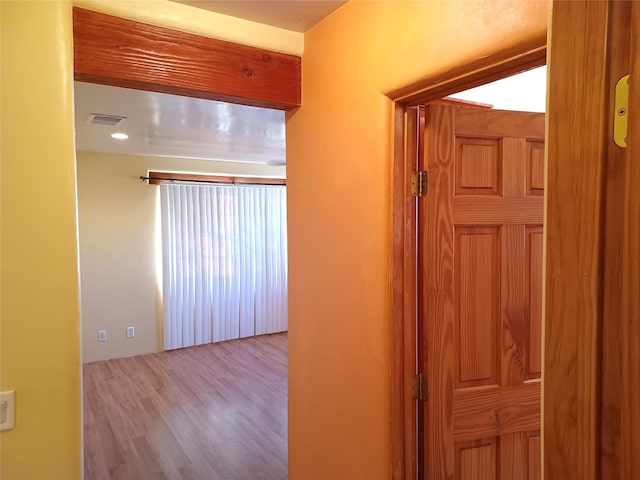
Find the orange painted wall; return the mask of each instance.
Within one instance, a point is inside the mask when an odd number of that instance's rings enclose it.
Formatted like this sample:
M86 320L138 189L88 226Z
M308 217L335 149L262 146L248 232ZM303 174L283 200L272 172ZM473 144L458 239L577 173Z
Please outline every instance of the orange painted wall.
M342 7L306 34L303 60L303 107L287 116L290 293L289 372L289 463L290 480L365 480L388 479L390 468L390 210L392 103L384 93L461 64L512 47L545 38L549 4L541 1L355 1Z

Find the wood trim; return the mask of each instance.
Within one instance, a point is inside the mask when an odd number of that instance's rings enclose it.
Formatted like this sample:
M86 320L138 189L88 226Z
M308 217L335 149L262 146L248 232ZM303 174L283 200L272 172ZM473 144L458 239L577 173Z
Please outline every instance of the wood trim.
M404 264L403 253L405 248L404 241L404 203L405 191L404 158L405 110L402 105L396 104L394 108L394 158L403 160L394 162L392 166L392 185L391 252L392 275L391 284L391 380L392 384L391 389L391 476L392 480L404 480L404 468L405 464L404 453L406 451L403 425L405 420L404 395L404 323L401 318L393 318L404 310L404 302L403 293L405 289L403 268Z
M271 178L251 177L225 176L211 175L191 174L167 172L154 172L150 171L148 175L148 184L155 185L180 182L221 183L238 184L279 185L286 185L286 179Z
M410 227L411 236L407 240L407 249L414 263L410 263L407 269L411 268L407 275L411 274L411 295L405 295L405 323L412 322L405 328L409 331L405 336L405 343L415 346L411 354L410 361L418 365L420 371L425 362L424 341L424 323L422 318L418 315L419 303L424 290L421 285L424 279L419 276L418 265L422 264L423 260L419 254L418 244L420 235L418 228L417 220L427 206L423 203L416 200L408 218ZM407 478L425 479L426 471L424 459L426 436L426 430L420 431L419 422L425 425L426 411L424 403L418 403L412 425L413 429L410 433L413 435L416 451L415 456L411 456L414 466L417 471L417 476ZM410 108L417 109L417 125L413 126L413 130L418 138L410 145L411 153L417 155L415 161L418 170L427 170L426 157L424 153L425 147L425 132L428 109L424 106ZM409 353L407 351L404 358L408 357Z
M450 97L444 97L444 98L433 100L429 102L429 105L438 105L453 106L461 108L482 108L489 109L493 108L493 105L485 103L461 99Z
M254 106L287 110L301 106L301 57L294 56L205 37L133 21L74 7L73 12L74 54L74 71L76 80L115 86L215 100Z
M415 293L415 253L416 224L414 220L416 213L416 200L410 193L410 174L417 168L419 116L418 108L408 108L399 103L394 106L394 158L392 176L392 239L391 352L392 359L391 370L391 455L392 459L391 476L392 480L415 479L416 475L417 458L416 429L417 424L415 402L411 397L411 385L412 377L416 370Z
M544 346L544 479L549 480L596 480L600 478L598 445L599 437L601 376L600 367L600 335L602 308L602 291L605 163L606 159L607 125L610 118L606 90L607 26L608 10L612 2L593 2L589 0L554 1L552 18L549 75L548 112L545 247L546 254ZM580 114L571 115L576 105L580 105Z
M392 243L391 266L392 277L391 300L391 353L392 357L391 378L391 479L396 480L412 480L417 478L416 407L410 393L412 373L416 364L416 213L415 199L409 194L410 174L418 165L418 111L413 107L446 97L451 94L546 64L546 39L541 39L533 44L522 45L480 61L462 66L391 92L387 95L395 101L393 117L394 127L393 148L391 238ZM416 120L410 120L415 115Z
M630 2L630 35L626 38L631 39L629 59L630 89L628 138L623 216L624 220L622 271L622 352L621 390L622 456L622 474L620 478L636 479L640 477L640 388L640 222L640 196L637 191L640 180L640 104L640 46L638 42L640 35L640 5L636 2Z
M530 44L509 49L488 57L456 67L450 70L436 74L411 85L389 92L388 96L393 100L410 106L426 104L452 94L488 83L534 68L545 65L546 61L546 38L540 38Z
M625 162L626 152L611 142L607 143L605 214L604 228L607 236L603 256L603 317L608 320L601 325L602 371L601 419L600 440L600 474L602 479L611 479L634 478L622 474L622 362L623 322L622 318L623 304L623 287L622 282L623 260L624 216L619 213L624 210L625 180ZM631 2L612 2L609 20L610 42L616 45L620 55L613 60L608 77L607 91L612 92L618 79L629 72L630 46L628 40L630 34L628 20L631 14ZM608 126L608 137L613 139L613 121Z

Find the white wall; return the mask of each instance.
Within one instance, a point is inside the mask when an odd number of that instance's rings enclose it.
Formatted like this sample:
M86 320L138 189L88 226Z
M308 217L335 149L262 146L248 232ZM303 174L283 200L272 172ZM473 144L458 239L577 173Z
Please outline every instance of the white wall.
M156 157L119 155L77 151L81 295L82 363L113 358L125 357L162 350L162 317L160 287L161 283L157 276L157 257L160 248L156 244L157 219L156 214L158 186L149 185L138 179L149 170L176 171L230 175L269 176L284 178L286 168L253 164ZM97 342L97 330L107 330L108 341ZM135 326L135 338L126 338L127 326Z

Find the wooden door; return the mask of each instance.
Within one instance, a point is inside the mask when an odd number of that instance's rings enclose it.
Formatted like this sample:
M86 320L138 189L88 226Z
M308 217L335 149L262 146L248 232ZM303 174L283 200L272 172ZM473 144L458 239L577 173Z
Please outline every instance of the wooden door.
M429 172L428 195L419 203L419 264L421 269L418 307L422 322L423 350L421 357L428 384L428 401L424 404L425 460L425 478L432 480L531 480L540 478L541 461L540 426L542 269L544 169L544 114L455 108L450 106L428 106L426 113L424 168Z

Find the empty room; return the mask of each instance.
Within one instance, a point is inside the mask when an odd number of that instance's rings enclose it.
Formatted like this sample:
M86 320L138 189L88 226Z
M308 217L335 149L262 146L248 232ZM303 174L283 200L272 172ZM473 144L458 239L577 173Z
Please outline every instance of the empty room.
M287 286L284 112L193 98L76 82L75 92L80 254L85 479L132 478L244 478L285 479L287 475Z

